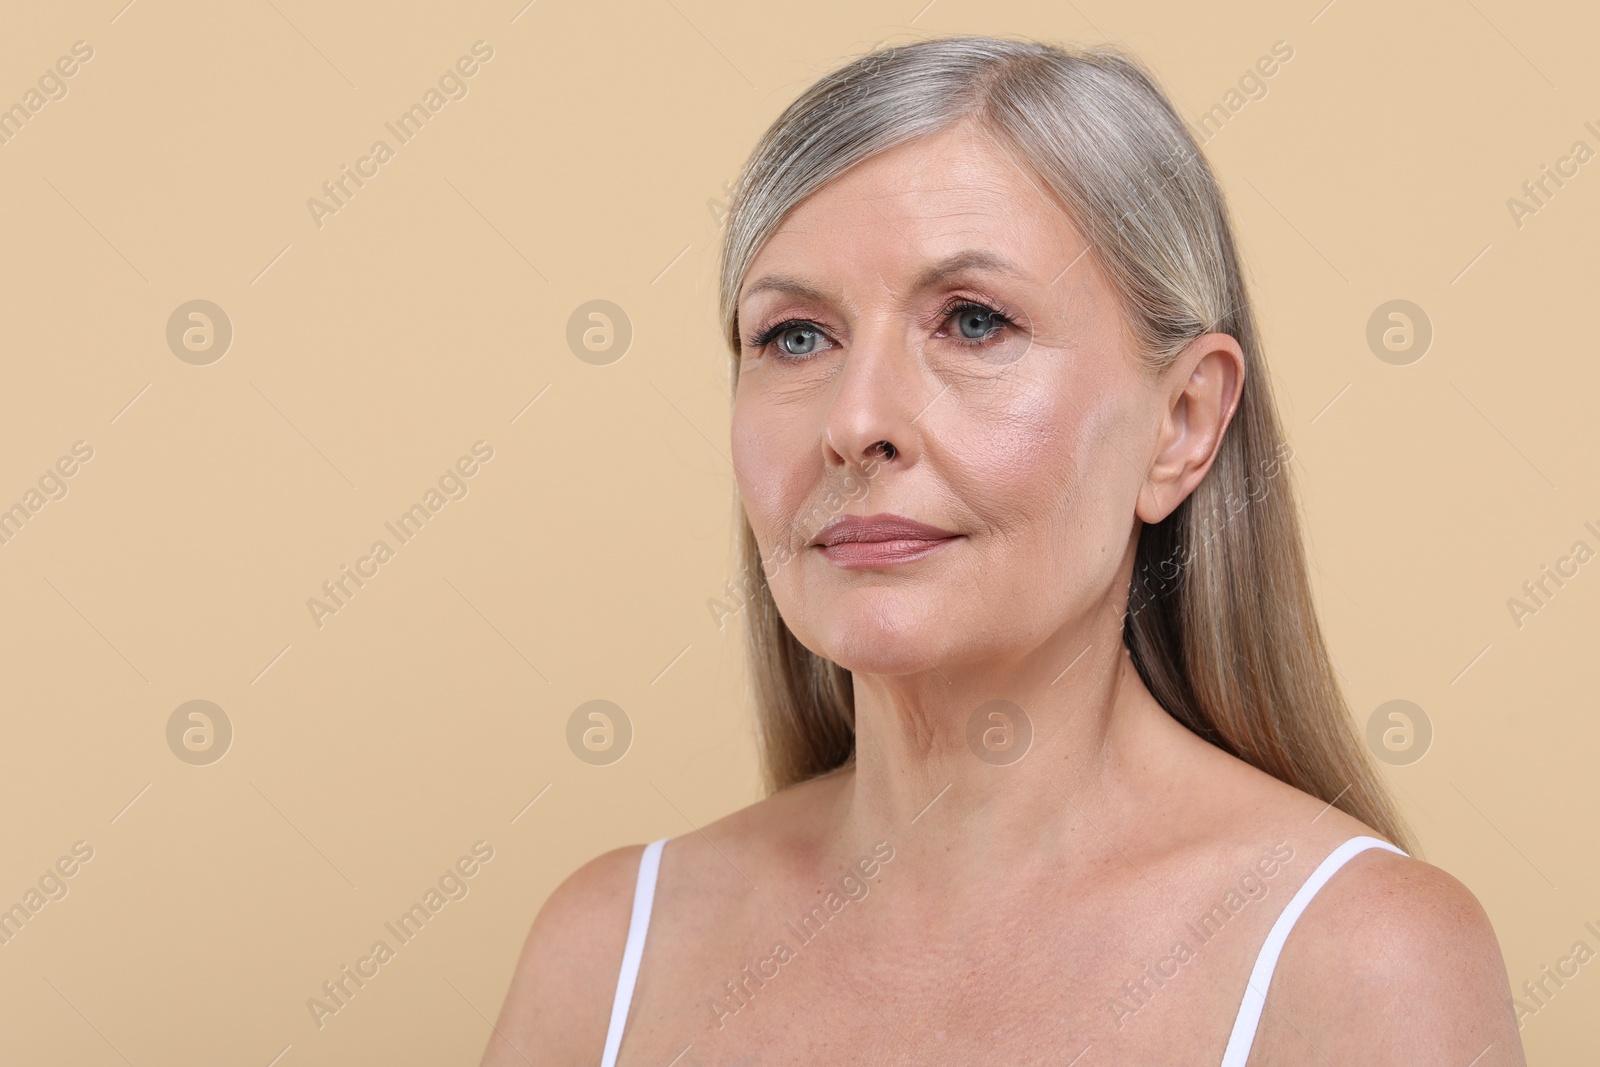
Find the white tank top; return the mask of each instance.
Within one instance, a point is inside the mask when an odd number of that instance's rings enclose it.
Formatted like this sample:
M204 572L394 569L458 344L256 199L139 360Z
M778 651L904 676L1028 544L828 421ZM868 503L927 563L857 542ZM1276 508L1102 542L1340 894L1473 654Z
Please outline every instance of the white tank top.
M1359 852L1378 847L1404 856L1408 854L1388 842L1368 836L1356 836L1337 847L1319 865L1289 901L1270 930L1253 966L1220 1067L1245 1067L1253 1042L1270 982L1281 950L1294 924L1314 896L1339 868ZM648 843L641 857L631 917L600 1067L615 1067L638 973L651 914L661 853L667 837Z

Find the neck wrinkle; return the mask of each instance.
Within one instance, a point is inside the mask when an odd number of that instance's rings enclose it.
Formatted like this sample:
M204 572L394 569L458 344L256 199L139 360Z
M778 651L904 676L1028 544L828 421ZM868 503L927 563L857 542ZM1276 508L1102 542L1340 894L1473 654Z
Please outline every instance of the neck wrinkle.
M1103 629L1085 651L1083 636L1059 638L1003 672L987 671L980 677L930 671L892 679L856 676L857 749L840 797L832 841L841 863L885 840L905 862L896 867L896 884L923 886L926 892L962 895L983 871L1059 870L1070 854L1106 848L1097 814L1118 804L1107 792L1127 762L1138 757L1133 739L1139 720L1153 704L1118 633L1108 636ZM1020 759L1005 766L986 763L967 743L970 713L998 692L1022 707L1032 727L1031 744ZM1064 677L1061 669L1083 652ZM1071 647L1067 656L1051 645Z

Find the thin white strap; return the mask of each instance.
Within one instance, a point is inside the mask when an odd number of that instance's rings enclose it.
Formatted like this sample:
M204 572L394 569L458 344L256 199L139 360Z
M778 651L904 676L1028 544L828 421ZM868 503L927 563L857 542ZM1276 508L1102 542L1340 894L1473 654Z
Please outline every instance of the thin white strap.
M1281 951L1293 926L1312 898L1337 870L1358 853L1373 848L1382 848L1404 856L1408 854L1388 842L1368 836L1358 836L1343 843L1325 858L1290 900L1272 927L1254 965L1222 1062L1221 1067L1245 1067L1248 1059L1264 1005L1266 993Z
M630 923L623 955L619 980L615 993L601 1067L614 1067L619 1050L631 1003L650 919L661 853L667 837L648 843L641 856Z

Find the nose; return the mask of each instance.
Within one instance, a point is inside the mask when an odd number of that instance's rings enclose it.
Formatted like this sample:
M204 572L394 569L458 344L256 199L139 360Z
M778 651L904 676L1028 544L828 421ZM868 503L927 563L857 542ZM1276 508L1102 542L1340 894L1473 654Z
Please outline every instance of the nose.
M920 359L907 343L904 331L892 322L884 322L858 332L835 379L835 388L827 410L823 444L825 465L870 476L879 472L884 465L909 466L917 462L922 450L921 432L916 420L920 413Z

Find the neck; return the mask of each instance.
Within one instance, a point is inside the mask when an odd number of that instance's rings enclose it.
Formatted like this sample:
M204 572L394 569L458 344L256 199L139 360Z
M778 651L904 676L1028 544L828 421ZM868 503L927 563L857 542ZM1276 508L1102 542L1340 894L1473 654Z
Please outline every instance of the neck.
M1151 736L1152 715L1166 717L1141 681L1121 638L1121 612L1097 626L1066 630L1018 661L965 670L948 667L900 676L855 675L856 757L842 773L837 811L836 846L855 852L885 840L905 859L896 881L920 881L933 890L972 869L1059 870L1065 854L1104 846L1094 828L1115 808L1129 759L1141 753L1135 738Z

